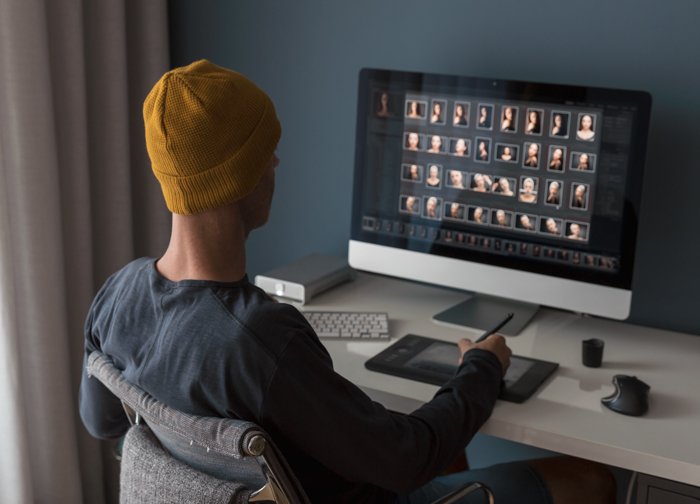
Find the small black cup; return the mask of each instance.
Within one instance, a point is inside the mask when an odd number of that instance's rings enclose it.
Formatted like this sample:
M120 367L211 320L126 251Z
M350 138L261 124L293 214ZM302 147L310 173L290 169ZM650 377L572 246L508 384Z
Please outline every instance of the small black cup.
M582 362L584 366L598 368L596 367L601 367L604 347L604 341L596 338L585 340L582 341Z

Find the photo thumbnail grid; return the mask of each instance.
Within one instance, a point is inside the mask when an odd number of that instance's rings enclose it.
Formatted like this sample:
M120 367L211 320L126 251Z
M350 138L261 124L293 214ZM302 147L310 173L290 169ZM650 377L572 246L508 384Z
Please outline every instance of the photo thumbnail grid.
M596 130L601 115L599 111L566 109L559 106L501 103L485 103L476 99L450 98L407 94L405 104L402 163L399 168L401 183L398 213L430 220L443 220L461 224L485 225L566 240L588 241L598 155L600 144Z

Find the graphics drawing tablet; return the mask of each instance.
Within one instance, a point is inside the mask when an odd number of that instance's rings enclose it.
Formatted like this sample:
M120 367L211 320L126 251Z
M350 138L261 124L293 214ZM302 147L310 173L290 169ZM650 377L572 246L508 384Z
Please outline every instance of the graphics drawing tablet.
M454 376L458 366L457 362L459 355L457 344L417 335L408 334L366 362L365 367L370 370L436 385L442 386ZM558 367L558 363L514 355L504 378L499 398L510 402L521 403L530 397L539 387Z

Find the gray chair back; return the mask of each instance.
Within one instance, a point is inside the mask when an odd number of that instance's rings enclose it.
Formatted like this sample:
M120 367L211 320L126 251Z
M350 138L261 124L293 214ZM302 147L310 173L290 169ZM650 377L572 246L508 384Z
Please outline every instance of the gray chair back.
M145 422L153 435L143 434L144 430L131 428L125 442L122 464L122 479L133 470L145 471L134 458L126 454L127 450L150 450L154 460L164 464L165 458L154 453L153 442L157 440L164 450L163 455L172 462L179 461L188 470L208 476L212 480L204 478L212 488L224 488L231 493L229 500L210 502L251 502L262 501L286 504L307 504L309 500L284 458L266 433L254 423L241 420L190 415L176 410L160 402L139 388L127 382L109 358L99 352L92 352L88 359L87 370L89 376L97 378L102 384L121 400L127 414L135 425ZM182 484L189 484L182 471L172 472L173 477L158 465L160 477L148 480L153 485L158 484L161 488L154 488L156 492ZM196 500L152 500L144 499L120 502L130 504L134 502L204 502L200 495ZM131 490L122 486L122 492L128 494ZM221 482L234 484L221 486ZM196 477L191 474L187 478Z
M149 428L145 424L132 426L127 433L122 450L120 481L120 504L188 504L192 503L207 504L247 504L252 493L248 487L240 483L221 480L196 470L174 458L166 452Z

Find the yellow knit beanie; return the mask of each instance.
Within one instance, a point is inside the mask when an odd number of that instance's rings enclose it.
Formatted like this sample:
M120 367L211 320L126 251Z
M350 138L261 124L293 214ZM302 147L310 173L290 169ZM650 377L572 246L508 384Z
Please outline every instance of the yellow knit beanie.
M239 73L217 66L206 60L200 60L187 66L174 69L164 74L147 96L143 109L147 148L155 176L160 182L168 209L176 214L192 214L219 207L237 200L252 192L269 164L281 134L280 125L270 98L252 82Z

